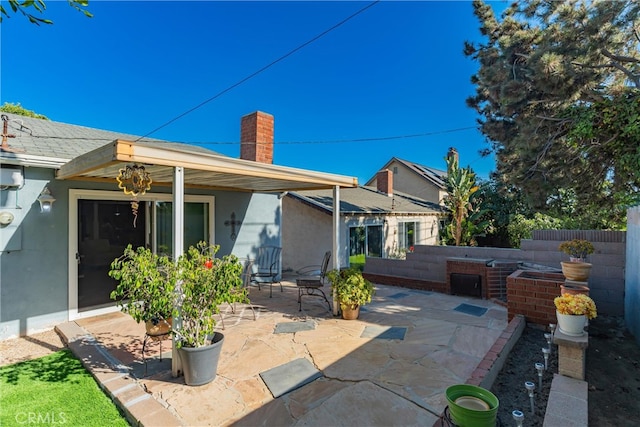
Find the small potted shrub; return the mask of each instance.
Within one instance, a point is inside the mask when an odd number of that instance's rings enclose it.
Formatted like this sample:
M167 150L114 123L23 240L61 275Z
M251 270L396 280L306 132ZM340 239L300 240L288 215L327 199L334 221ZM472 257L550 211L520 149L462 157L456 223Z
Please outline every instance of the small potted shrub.
M586 262L586 257L590 254L594 252L594 247L592 243L583 239L574 239L572 240L563 242L559 245L558 249L570 256L570 261L565 261L561 262L562 269L563 273L568 280L586 282L589 276L592 265Z
M560 244L558 249L563 252L570 256L570 261L579 262L586 262L586 257L590 254L594 252L594 247L592 243L586 240L582 239L574 239L569 241L565 241Z
M111 299L116 300L122 311L132 316L136 322L145 322L147 333L152 336L168 334L175 314L175 295L176 271L175 264L168 257L155 254L149 249L140 246L134 250L131 244L125 248L123 255L112 262L109 276L118 281L116 288L110 295Z
M373 285L363 277L362 273L356 267L342 270L333 270L327 273L327 277L331 285L331 292L340 305L343 318L349 320L358 319L360 306L369 303L375 291Z
M558 322L558 326L561 332L568 335L579 336L584 333L584 328L587 319L594 319L597 315L597 311L595 303L592 298L584 294L564 294L554 299L554 303L556 308Z
M216 321L214 316L219 313L219 305L228 302L249 302L241 278L243 266L235 255L228 255L221 258L214 258L219 246L208 246L205 242L201 242L195 247L190 247L184 255L179 258L177 263L178 293L177 304L180 308L179 321L173 331L181 360L186 384L191 385L201 385L211 382L215 377L224 337L220 332L215 332Z

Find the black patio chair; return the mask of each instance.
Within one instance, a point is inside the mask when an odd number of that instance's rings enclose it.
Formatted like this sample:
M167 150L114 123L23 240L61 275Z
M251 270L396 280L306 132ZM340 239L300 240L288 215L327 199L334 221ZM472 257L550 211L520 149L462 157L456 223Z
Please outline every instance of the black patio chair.
M321 265L317 266L310 266L302 268L297 272L302 275L296 279L296 284L298 288L298 295L299 311L301 311L302 296L305 295L323 297L327 304L329 311L332 311L330 303L323 289L325 283L327 270L331 256L331 251L327 251L324 255Z
M280 271L280 265L281 247L273 246L263 246L258 248L258 253L254 263L254 269L250 279L251 283L257 284L260 291L261 289L261 284L269 284L270 290L270 297L272 297L272 287L274 283L280 284L281 292L283 292L283 287L281 282L278 278Z

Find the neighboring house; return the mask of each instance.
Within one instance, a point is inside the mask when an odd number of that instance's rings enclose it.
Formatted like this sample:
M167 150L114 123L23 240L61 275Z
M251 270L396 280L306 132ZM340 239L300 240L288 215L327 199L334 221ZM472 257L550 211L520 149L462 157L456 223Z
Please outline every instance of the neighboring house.
M394 190L409 194L419 198L425 200L441 205L443 199L446 194L446 171L436 169L394 157L379 170L390 170L393 174L393 182ZM366 186L377 187L377 174L364 184Z
M257 111L241 119L241 159L230 158L200 147L149 139L138 140L135 136L3 113L2 148L0 158L0 340L51 328L61 322L117 310L109 295L116 283L107 276L110 264L130 242L135 246L145 245L157 251L177 255L183 248L203 240L221 245L219 255L232 253L240 257L255 257L258 247L265 245L281 245L282 192L306 189L352 187L358 185L355 178L273 165L273 116ZM152 178L151 189L135 198L118 187L116 177L122 172L141 165ZM135 178L124 178L127 187L132 185ZM46 198L56 200L47 206ZM42 210L38 198L45 202Z
M445 214L445 210L437 204L394 190L392 172L386 170L378 173L377 180L378 188L363 187L340 189L339 243L341 256L338 262L340 266L349 266L349 257L359 255L388 258L402 257L406 251L415 245L434 245L438 243L439 225L440 220ZM314 260L319 263L325 251L331 250L333 231L333 192L329 190L308 190L288 193L284 198L282 230L283 246L283 269L296 270Z

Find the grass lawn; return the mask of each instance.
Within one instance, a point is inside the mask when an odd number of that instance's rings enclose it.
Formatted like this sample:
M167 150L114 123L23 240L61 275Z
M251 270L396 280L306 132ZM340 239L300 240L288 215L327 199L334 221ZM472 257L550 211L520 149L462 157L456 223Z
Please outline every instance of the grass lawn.
M7 366L0 368L0 425L5 426L32 425L32 424L82 426L130 426L111 400L101 390L92 376L85 370L80 361L74 358L70 350L63 350L44 357Z
M349 257L349 266L355 268L359 269L360 271L364 271L365 259L366 259L364 254L360 254L358 255L353 255Z

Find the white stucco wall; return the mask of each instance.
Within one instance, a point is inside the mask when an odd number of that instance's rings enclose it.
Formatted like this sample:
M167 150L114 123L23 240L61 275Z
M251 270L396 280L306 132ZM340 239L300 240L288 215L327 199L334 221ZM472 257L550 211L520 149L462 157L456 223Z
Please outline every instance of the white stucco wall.
M331 251L333 239L332 232L331 216L289 197L283 197L282 202L283 219L282 224L282 232L283 250L282 255L283 271L295 271L305 266L320 264L325 251Z
M393 174L393 189L397 191L409 194L437 204L439 204L446 192L440 189L436 186L427 182L424 178L417 176L416 173L402 164L394 161L387 168L393 172L396 167L398 172ZM377 186L377 179L372 180L372 186Z
M640 205L627 210L627 230L626 253L625 288L625 323L628 328L635 337L637 342L640 344Z
M284 197L283 204L282 237L283 241L283 270L297 270L304 266L319 264L325 252L332 249L332 230L331 215L299 201L291 197ZM353 227L371 225L382 225L384 234L384 256L387 257L398 245L398 223L405 221L414 221L419 223L416 244L427 245L436 245L438 240L438 219L436 215L364 215L356 216L340 217L340 266L348 266L349 240L349 228Z

